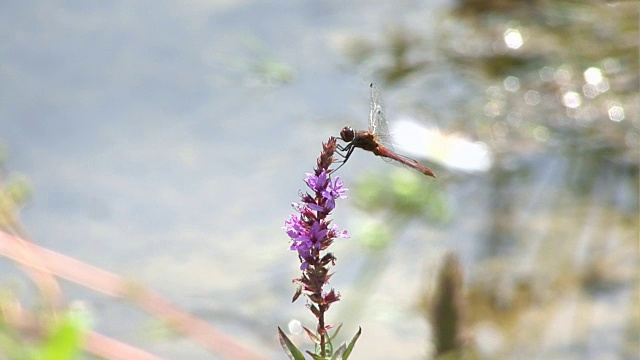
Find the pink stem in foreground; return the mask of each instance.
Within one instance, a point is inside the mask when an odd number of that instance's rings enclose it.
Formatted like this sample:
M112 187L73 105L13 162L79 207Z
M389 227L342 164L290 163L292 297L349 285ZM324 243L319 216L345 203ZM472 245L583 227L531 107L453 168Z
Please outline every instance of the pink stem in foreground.
M175 306L157 293L134 284L114 274L72 258L42 247L0 231L0 254L11 259L16 262L42 272L46 272L84 286L113 297L129 299L146 311L170 324L180 331L198 341L207 349L226 359L240 359L257 360L265 358L238 343L231 337L214 328L208 323ZM89 339L102 339L107 338L95 333L89 333Z

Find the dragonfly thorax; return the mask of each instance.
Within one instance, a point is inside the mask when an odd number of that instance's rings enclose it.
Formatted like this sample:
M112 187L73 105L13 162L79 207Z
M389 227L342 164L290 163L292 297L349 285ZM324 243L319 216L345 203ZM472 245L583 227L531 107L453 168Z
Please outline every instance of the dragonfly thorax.
M352 142L355 137L355 132L352 127L346 126L341 130L340 135L341 139L346 142Z

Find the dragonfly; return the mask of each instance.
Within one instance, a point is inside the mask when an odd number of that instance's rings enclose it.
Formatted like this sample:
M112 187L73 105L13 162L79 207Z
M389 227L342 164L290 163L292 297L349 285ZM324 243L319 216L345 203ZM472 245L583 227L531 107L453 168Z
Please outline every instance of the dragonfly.
M371 152L375 155L381 157L384 161L412 169L416 170L427 176L436 177L434 172L430 169L422 165L415 160L396 153L391 144L388 126L384 113L384 108L379 89L374 83L370 83L371 95L371 106L369 118L369 129L356 131L352 127L346 126L340 131L340 139L348 144L343 146L338 143L337 147L340 151L344 151L343 158L340 165L336 170L345 164L352 154L356 147Z

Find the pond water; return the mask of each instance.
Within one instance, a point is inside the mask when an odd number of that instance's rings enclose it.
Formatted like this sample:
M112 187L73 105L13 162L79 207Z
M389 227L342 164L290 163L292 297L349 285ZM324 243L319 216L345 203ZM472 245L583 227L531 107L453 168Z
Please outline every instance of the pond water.
M116 273L154 290L272 359L284 358L275 330L296 319L313 329L313 317L301 301L290 304L299 265L281 228L324 142L348 124L365 128L369 110L368 83L376 80L382 91L389 121L408 120L436 137L431 147L404 145L408 154L435 168L438 179L424 179L359 151L339 173L352 197L337 204L335 222L352 233L352 239L336 244L337 266L332 283L344 298L330 310L329 321L345 322L345 340L361 325L364 331L352 357L372 359L423 359L434 349L431 329L421 310L434 285L445 253L458 254L467 291L465 313L469 340L481 358L605 359L634 357L640 330L638 295L638 149L640 127L637 58L637 8L624 1L606 6L608 21L597 18L602 4L583 6L542 1L504 8L499 3L410 1L380 2L287 1L274 3L250 0L83 4L26 1L0 5L0 139L8 150L4 168L28 176L33 193L20 218L36 243ZM169 336L160 324L130 305L71 285L65 288L68 300L83 300L93 311L96 330L168 358L216 358L193 342ZM409 200L433 193L413 209L401 202L403 190ZM13 279L12 264L3 262L4 279ZM449 155L464 145L461 157Z

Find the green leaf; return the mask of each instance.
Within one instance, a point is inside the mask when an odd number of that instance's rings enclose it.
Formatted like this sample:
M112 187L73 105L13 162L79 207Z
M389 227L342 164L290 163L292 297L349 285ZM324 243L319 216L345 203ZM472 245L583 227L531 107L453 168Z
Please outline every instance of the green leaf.
M281 345L291 360L305 360L304 356L301 351L297 349L297 348L283 332L279 326L278 328L279 340Z
M333 341L338 334L341 329L343 324L341 322L337 327L333 334L329 337L329 341Z
M315 344L319 344L320 342L320 340L318 336L312 331L305 326L303 326L304 331L306 332L309 337Z
M346 350L346 345L343 343L336 351L331 359L332 360L344 360L344 354Z
M313 353L309 351L305 351L314 359L312 360L326 360L326 358L319 355Z
M316 317L319 318L321 314L319 309L316 305L312 304L309 307L309 308Z
M320 343L316 344L316 354L321 354L322 359L326 359L330 357L333 353L333 346L330 339L328 337L327 340L325 344L324 351L324 353L322 348L321 350Z
M343 360L347 360L350 354L353 349L358 338L360 337L361 333L361 327L359 327L359 329L347 347L346 351L345 351L343 356Z
M302 293L302 287L299 286L296 291L292 299L292 303L296 301Z

